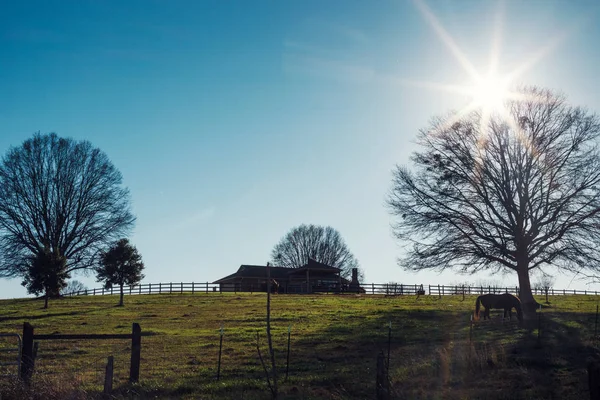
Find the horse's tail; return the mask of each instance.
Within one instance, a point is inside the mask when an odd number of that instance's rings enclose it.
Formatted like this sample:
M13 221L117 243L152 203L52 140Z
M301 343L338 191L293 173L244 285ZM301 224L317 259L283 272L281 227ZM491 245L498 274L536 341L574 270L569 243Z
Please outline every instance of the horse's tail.
M481 296L478 296L476 300L476 304L475 308L474 319L477 320L479 319L480 308L481 302Z

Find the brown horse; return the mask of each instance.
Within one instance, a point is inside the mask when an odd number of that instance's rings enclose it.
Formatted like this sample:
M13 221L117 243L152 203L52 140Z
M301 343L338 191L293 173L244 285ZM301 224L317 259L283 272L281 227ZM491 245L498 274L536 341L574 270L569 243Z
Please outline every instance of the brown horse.
M517 297L508 293L503 294L486 294L477 297L475 311L475 320L479 320L480 306L481 304L485 308L484 313L484 319L490 319L490 309L504 309L503 320L508 315L509 319L512 319L512 308L515 308L519 322L522 321L523 317L521 303Z

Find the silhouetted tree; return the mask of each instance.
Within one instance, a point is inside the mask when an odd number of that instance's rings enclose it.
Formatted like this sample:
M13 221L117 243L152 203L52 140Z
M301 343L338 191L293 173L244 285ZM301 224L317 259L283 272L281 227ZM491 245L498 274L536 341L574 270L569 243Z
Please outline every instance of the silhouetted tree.
M395 227L395 236L409 246L407 253L398 263L406 269L416 270L456 268L466 273L489 269L493 272L511 270L516 272L526 316L530 317L536 306L531 290L530 272L541 266L550 265L567 271L596 273L600 268L600 158L598 147L600 128L598 117L582 109L568 105L564 97L545 89L523 88L518 98L506 101L506 114L496 113L487 118L477 111L434 119L430 127L419 134L418 143L423 149L412 154L413 168L399 166L394 170L392 188L387 201L392 214L398 217Z
M89 289L83 283L77 280L72 280L68 282L65 288L61 291L61 294L80 293L87 291Z
M18 147L11 148L3 158L0 167L0 277L22 277L27 281L30 277L30 259L42 256L47 247L51 253L65 257L66 271L54 271L58 275L76 270L92 268L96 265L99 251L129 231L135 220L130 211L130 192L122 186L122 176L104 153L87 142L61 138L53 133L43 135L38 133Z
M359 268L359 264L355 257L348 248L345 242L338 231L331 227L325 227L313 225L303 225L291 229L273 248L271 256L275 265L291 268L297 268L306 264L309 258L333 267L340 268L342 276L346 278L350 277L352 268ZM361 281L364 279L362 271L359 269L359 276Z
M554 278L550 275L543 273L534 285L534 287L538 289L543 291L545 295L546 303L550 303L548 298L550 289L552 288L555 283L555 282Z
M28 293L37 295L43 293L44 295L44 308L48 309L48 300L52 297L58 297L60 293L67 285L66 280L70 277L66 269L66 259L55 250L53 251L46 247L39 251L33 256L30 257L30 263L26 268L22 283L27 289Z
M105 252L101 253L101 266L97 268L97 281L104 282L105 288L110 289L114 284L120 287L120 297L119 306L123 306L123 287L126 285L134 285L141 281L144 277L142 273L144 266L142 259L135 246L131 245L127 239L121 239L112 246Z

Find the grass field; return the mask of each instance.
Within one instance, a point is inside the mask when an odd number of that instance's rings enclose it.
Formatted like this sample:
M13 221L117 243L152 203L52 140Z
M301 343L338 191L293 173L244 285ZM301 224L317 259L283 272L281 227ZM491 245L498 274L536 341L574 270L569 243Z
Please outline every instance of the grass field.
M538 343L537 322L524 329L514 321L501 323L501 311L493 312L493 320L474 323L471 343L469 339L469 321L476 297L447 296L442 298L427 296L386 297L375 295L274 295L272 299L272 326L279 375L281 399L370 399L375 397L376 358L380 351L388 352L388 323L392 323L390 374L392 399L578 399L588 397L586 365L591 360L600 360L598 346L593 339L598 298L591 296L555 296L543 310L541 339ZM0 332L21 333L24 320L30 322L39 334L66 333L130 333L132 322L139 322L143 332L151 334L142 338L142 363L140 384L128 386L130 341L125 340L95 341L41 341L33 386L54 385L55 392L41 397L63 398L68 390L82 397L92 397L100 392L107 355L115 356L115 397L231 399L260 399L270 397L256 351L256 333L260 332L263 356L267 353L265 330L265 294L211 294L125 296L125 307L115 307L118 296L82 296L51 301L49 310L43 310L41 300L0 300ZM216 380L220 325L224 327L221 379ZM284 381L288 326L292 329L289 380ZM19 396L5 387L2 399Z

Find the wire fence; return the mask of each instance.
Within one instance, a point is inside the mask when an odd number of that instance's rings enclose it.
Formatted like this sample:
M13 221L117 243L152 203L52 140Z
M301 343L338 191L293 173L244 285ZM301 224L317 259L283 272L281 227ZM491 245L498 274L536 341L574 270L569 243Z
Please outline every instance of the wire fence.
M375 283L361 284L359 293L370 295L432 295L437 296L460 295L479 295L489 293L509 293L519 295L519 286L501 286L448 285L403 284L391 282L389 283ZM239 292L266 292L264 285L258 284L254 285L250 284L243 287L234 283L224 283L218 284L207 282L169 282L165 283L151 283L128 286L123 288L124 295L158 294L208 293ZM597 290L583 290L533 287L532 291L534 295L599 295ZM120 294L120 287L114 287L108 288L98 288L81 290L64 294L62 296L103 295L111 295ZM357 292L356 290L339 290L335 285L329 286L320 286L316 285L307 290L311 293L324 293ZM282 290L280 294L286 292Z

